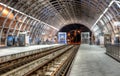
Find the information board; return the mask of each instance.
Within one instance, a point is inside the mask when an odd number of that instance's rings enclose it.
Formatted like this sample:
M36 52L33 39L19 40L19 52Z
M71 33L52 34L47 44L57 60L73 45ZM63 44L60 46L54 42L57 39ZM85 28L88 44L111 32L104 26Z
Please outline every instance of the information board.
M67 44L67 33L65 32L58 32L58 42L63 44Z

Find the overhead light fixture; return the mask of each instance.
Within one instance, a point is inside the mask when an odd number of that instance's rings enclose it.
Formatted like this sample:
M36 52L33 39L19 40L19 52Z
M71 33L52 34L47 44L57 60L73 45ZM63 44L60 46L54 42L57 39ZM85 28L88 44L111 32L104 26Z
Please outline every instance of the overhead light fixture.
M119 21L115 21L117 22L114 22L115 27L116 26L120 26L120 22Z
M45 35L45 32L42 32L42 35Z
M119 34L116 34L115 37L119 37Z

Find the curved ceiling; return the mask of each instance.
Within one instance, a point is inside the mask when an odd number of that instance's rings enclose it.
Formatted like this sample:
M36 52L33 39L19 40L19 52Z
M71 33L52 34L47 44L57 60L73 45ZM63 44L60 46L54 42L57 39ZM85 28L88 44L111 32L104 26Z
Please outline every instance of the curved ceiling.
M8 35L10 34L14 35L18 37L19 33L24 31L28 32L28 34L32 39L33 44L36 38L40 38L41 40L49 38L54 38L57 32L63 27L70 24L75 24L75 23L84 25L90 29L96 37L105 34L110 34L113 39L114 39L115 35L120 35L120 0L0 0L0 46L2 45L6 45Z
M91 32L90 29L83 25L79 24L69 24L71 25L67 25L63 27L58 31L61 32L69 32L75 30L82 32Z
M8 0L10 1L6 0L1 0L1 2L18 10L25 13L26 14L31 16L46 23L55 27L59 29L59 28L63 27L63 26L68 24L79 23L85 25L90 28L94 24L96 20L109 4L112 1L110 0Z
M119 33L120 31L118 27L114 26L115 25L114 23L120 21L120 0L0 0L0 12L4 9L10 9L10 12L6 15L6 19L8 15L10 14L15 16L13 16L17 21L22 22L24 23L20 25L22 26L21 27L25 25L22 25L26 22L31 25L27 26L32 28L31 29L27 29L32 33L30 34L34 34L34 33L31 32L35 32L35 34L41 34L41 33L53 31L53 32L51 33L57 32L58 30L66 25L72 24L76 23L85 25L87 27L92 30L95 34L96 35L100 33L110 33L114 35L117 33ZM3 28L4 25L7 20L5 20L3 23L1 28ZM120 24L119 22L118 26ZM4 29L0 30L3 31L3 30ZM42 26L37 26L40 25ZM33 30L35 31L30 31ZM52 30L56 30L54 31ZM11 27L11 24L10 25ZM50 28L47 28L48 27ZM49 30L51 31L48 31Z

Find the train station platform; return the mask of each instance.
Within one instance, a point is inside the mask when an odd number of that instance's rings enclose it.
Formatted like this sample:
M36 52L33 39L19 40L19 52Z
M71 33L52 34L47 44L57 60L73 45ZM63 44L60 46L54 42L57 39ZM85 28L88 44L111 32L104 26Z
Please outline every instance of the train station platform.
M71 69L70 76L120 76L120 71L119 73L120 69L120 63L113 59L107 55L105 53L105 48L101 48L100 46L92 45L82 44L79 49L77 54L73 63L73 65Z
M36 45L28 46L18 47L14 47L4 48L0 48L0 57L3 56L14 54L17 54L18 53L30 51L39 49L52 47L57 46L63 45L61 44L53 44L49 45L45 44L47 45Z

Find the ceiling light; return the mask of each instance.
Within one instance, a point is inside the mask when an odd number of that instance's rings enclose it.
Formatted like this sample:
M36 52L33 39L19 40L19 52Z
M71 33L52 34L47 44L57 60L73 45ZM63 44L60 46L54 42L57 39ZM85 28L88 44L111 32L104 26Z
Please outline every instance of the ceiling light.
M115 27L116 26L120 26L120 22L119 21L115 21L117 22L114 22Z

